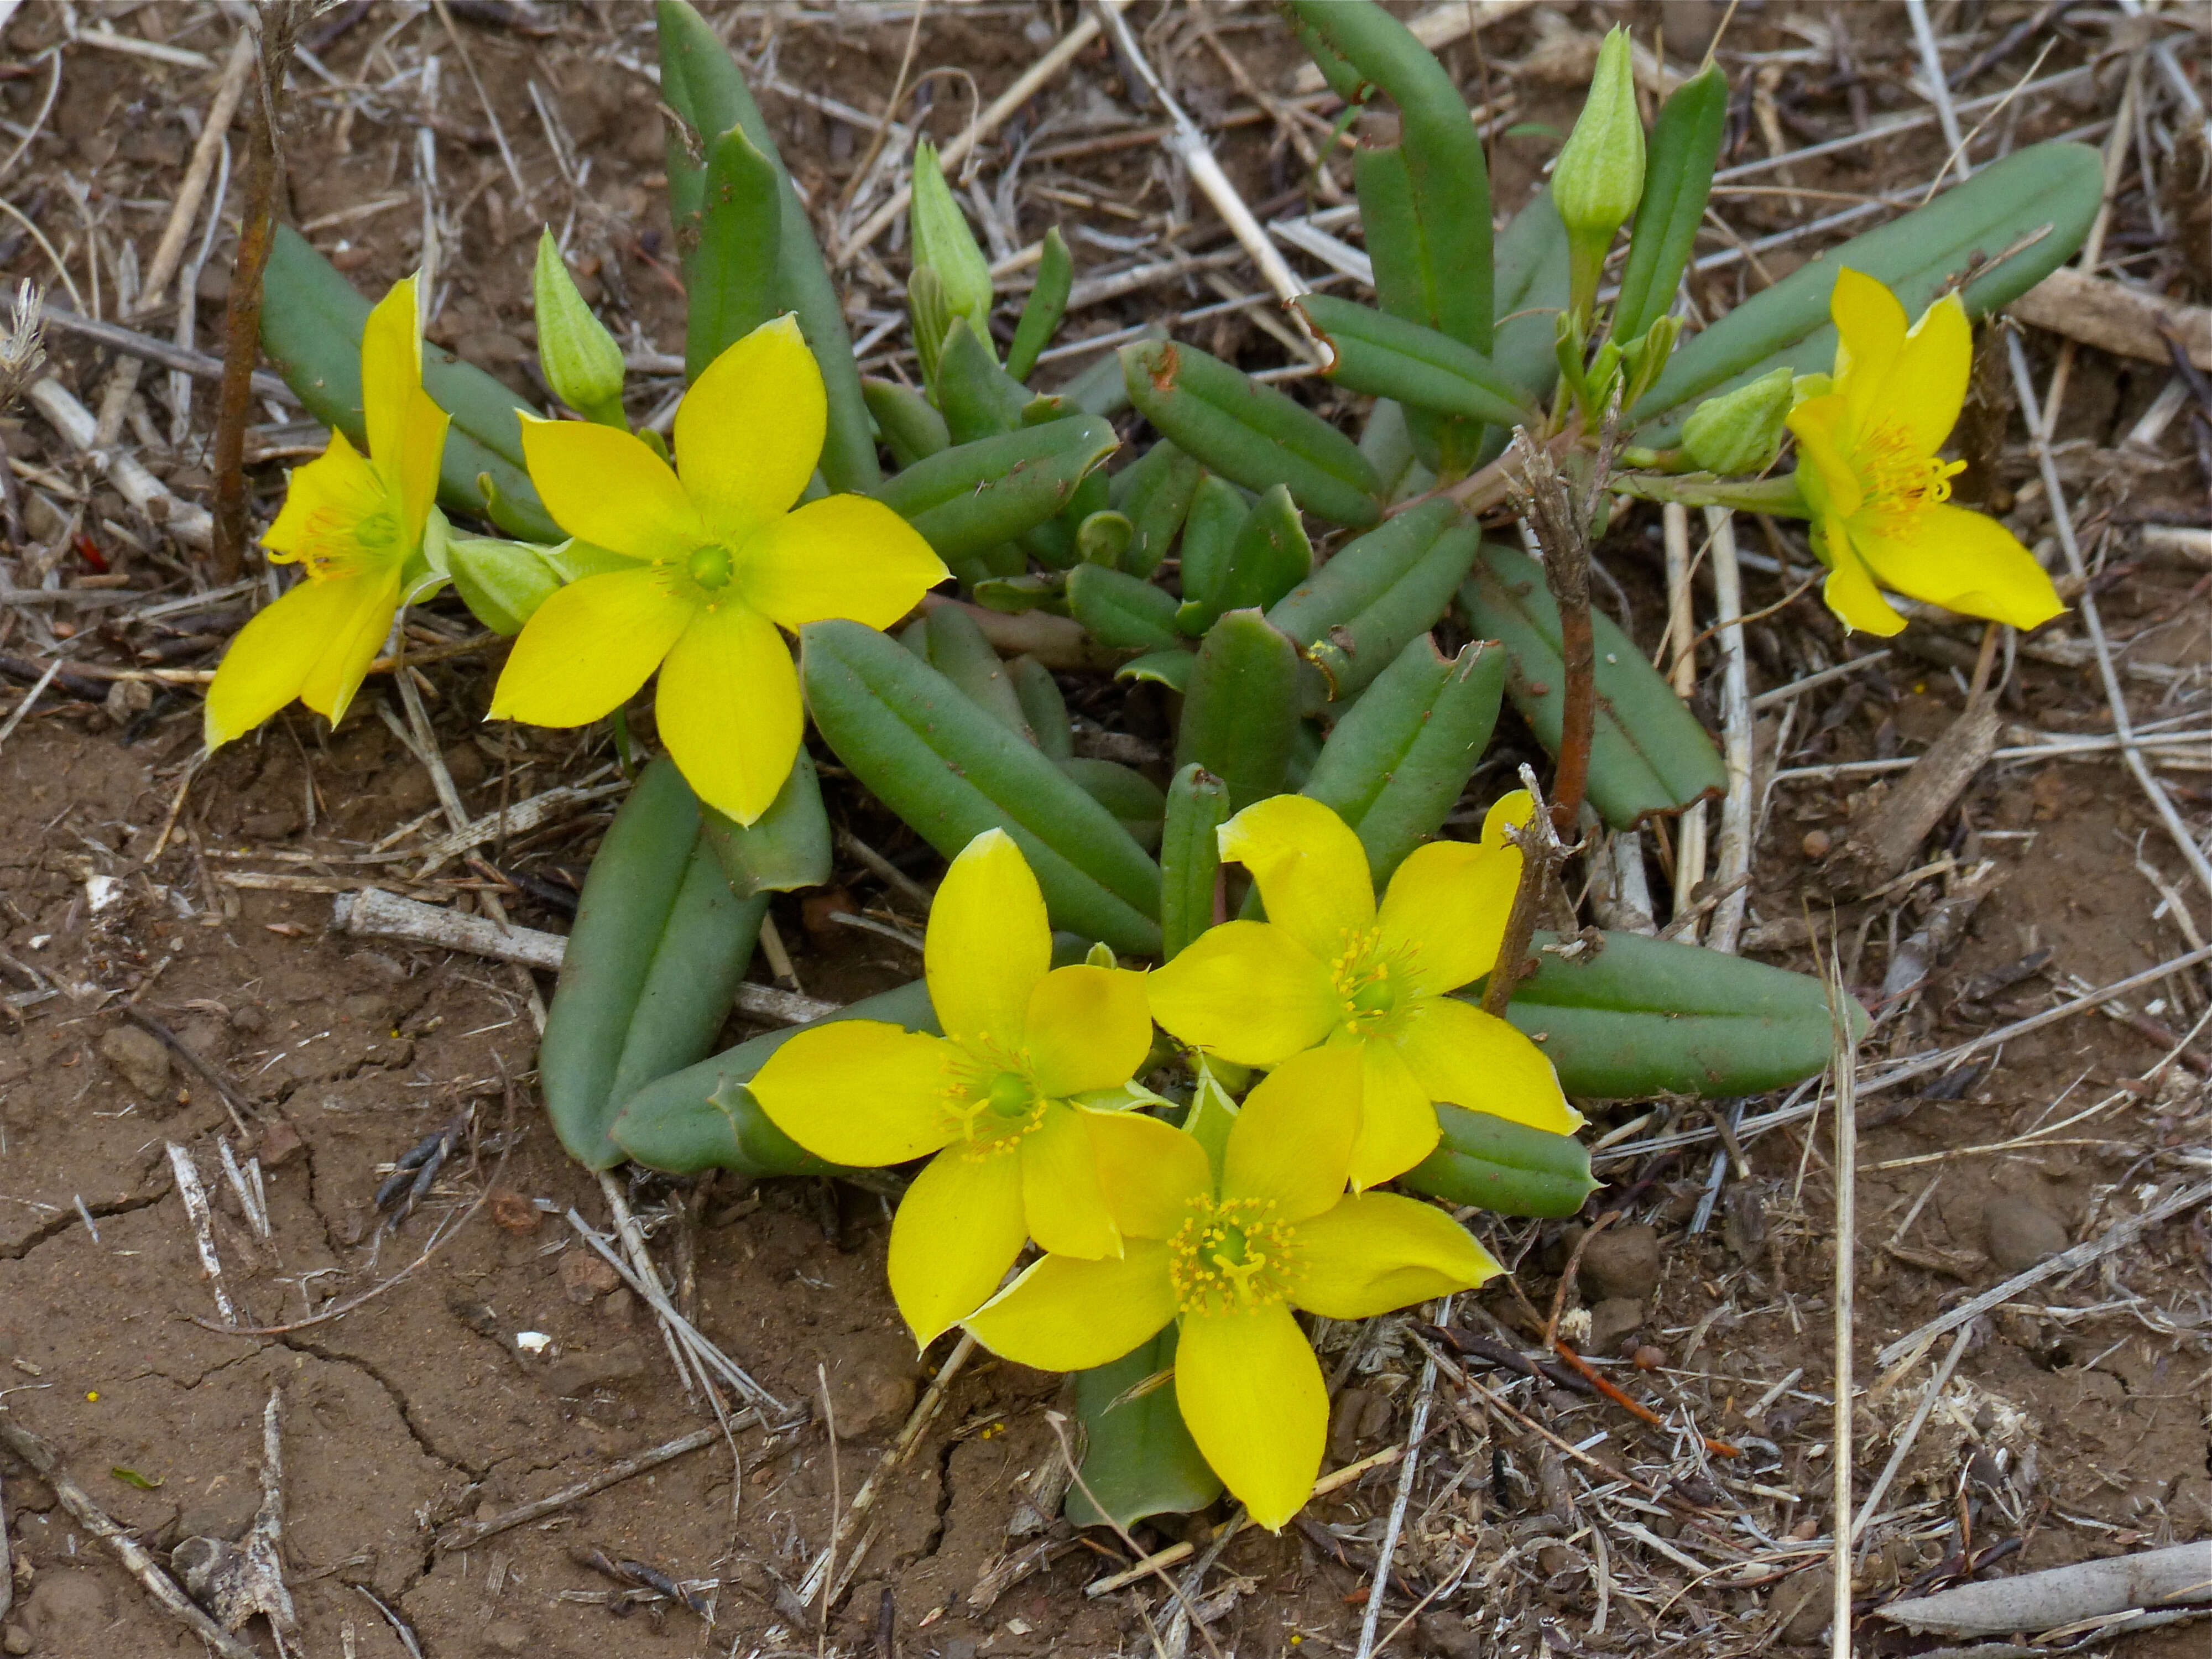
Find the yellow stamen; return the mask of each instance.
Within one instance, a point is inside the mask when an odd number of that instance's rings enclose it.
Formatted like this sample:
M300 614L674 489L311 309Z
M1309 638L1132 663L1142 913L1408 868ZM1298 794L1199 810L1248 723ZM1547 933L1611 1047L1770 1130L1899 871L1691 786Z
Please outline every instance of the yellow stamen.
M1286 1301L1296 1228L1277 1217L1274 1200L1249 1198L1231 1200L1199 1199L1169 1244L1169 1270L1179 1310L1185 1315L1205 1315L1255 1310Z

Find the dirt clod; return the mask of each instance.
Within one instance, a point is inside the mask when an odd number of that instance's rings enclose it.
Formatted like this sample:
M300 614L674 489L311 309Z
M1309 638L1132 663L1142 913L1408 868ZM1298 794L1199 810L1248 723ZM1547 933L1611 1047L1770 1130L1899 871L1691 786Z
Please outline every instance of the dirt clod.
M863 1438L883 1432L902 1423L912 1408L918 1388L919 1369L911 1345L902 1333L884 1333L882 1340L854 1344L829 1373L829 1387L837 1434L841 1440Z
M121 1074L132 1089L143 1096L157 1097L164 1094L170 1073L170 1060L167 1051L158 1039L134 1024L117 1024L106 1033L100 1044L101 1056Z
M94 1574L81 1571L42 1571L25 1606L22 1626L35 1648L58 1654L90 1653L100 1650L100 1637L112 1616L108 1594Z
M488 1200L490 1215L495 1223L504 1231L519 1235L534 1233L539 1224L540 1213L527 1196L511 1188L499 1188L492 1190Z
M588 1250L573 1249L562 1254L558 1272L564 1293L570 1301L581 1304L587 1304L622 1285L620 1276L611 1264Z
M1433 1613L1421 1614L1416 1621L1415 1630L1422 1651L1440 1659L1478 1659L1483 1650L1479 1633L1466 1618L1454 1613Z
M1774 1591L1772 1607L1778 1620L1778 1634L1784 1644L1808 1644L1817 1641L1831 1622L1833 1587L1832 1570L1825 1566L1799 1573L1786 1581Z
M1646 1224L1612 1226L1592 1239L1585 1249L1580 1267L1580 1279L1586 1295L1598 1303L1615 1298L1638 1300L1648 1297L1657 1286L1661 1268L1660 1243L1656 1229Z
M1644 1303L1633 1298L1616 1297L1600 1301L1591 1310L1591 1327L1588 1340L1590 1350L1601 1354L1613 1352L1624 1338L1632 1334L1644 1322L1645 1312Z
M33 1639L23 1626L9 1624L0 1631L0 1650L10 1656L21 1656L29 1654L33 1650Z
M2072 1242L2064 1224L2033 1200L2014 1195L2002 1195L1991 1199L1984 1210L1984 1245L1990 1260L2007 1274L2021 1272L2067 1249Z
M272 1122L263 1131L256 1153L265 1170L281 1168L291 1161L303 1148L305 1142L299 1132L289 1121L280 1118Z
M529 1627L520 1620L509 1618L495 1620L484 1627L482 1638L482 1651L487 1654L517 1654L526 1650L533 1639Z

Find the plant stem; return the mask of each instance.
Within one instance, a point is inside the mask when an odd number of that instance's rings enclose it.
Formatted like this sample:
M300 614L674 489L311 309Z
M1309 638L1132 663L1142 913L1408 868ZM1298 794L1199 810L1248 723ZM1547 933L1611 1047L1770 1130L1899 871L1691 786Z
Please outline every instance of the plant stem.
M1524 764L1520 769L1520 780L1536 805L1528 826L1507 831L1522 854L1523 863L1496 961L1489 975L1481 1006L1485 1012L1502 1017L1519 981L1547 882L1566 857L1532 769Z
M276 129L285 58L289 55L292 31L264 10L258 88L250 114L244 212L226 307L224 362L212 455L215 489L213 554L216 581L236 580L242 572L248 535L246 482L243 471L245 431L251 410L252 372L258 356L263 279L272 242L276 179Z
M1756 480L1727 481L1704 475L1668 476L1641 471L1615 472L1606 487L1614 492L1657 502L1694 507L1719 507L1754 513L1801 518L1813 516L1796 484L1795 474Z

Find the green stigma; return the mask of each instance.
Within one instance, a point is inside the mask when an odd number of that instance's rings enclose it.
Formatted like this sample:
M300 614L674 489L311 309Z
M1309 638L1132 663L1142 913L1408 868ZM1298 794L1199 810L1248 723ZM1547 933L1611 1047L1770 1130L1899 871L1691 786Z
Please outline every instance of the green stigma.
M691 553L686 565L687 574L699 586L710 591L718 590L727 585L732 575L732 559L728 549L718 544L708 544L699 548Z

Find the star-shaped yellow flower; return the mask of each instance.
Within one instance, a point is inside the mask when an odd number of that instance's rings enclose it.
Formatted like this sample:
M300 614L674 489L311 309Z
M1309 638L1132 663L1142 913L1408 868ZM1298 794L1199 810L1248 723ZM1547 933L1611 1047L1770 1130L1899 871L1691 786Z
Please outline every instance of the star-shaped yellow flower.
M1237 1064L1270 1067L1319 1044L1354 1047L1364 1059L1364 1118L1349 1169L1360 1189L1401 1174L1429 1153L1440 1136L1432 1103L1441 1100L1567 1134L1583 1121L1566 1103L1549 1061L1528 1037L1504 1021L1445 994L1490 973L1500 947L1522 861L1504 826L1526 822L1533 808L1526 792L1514 792L1490 809L1480 844L1439 841L1416 849L1396 870L1378 908L1365 853L1354 832L1329 808L1304 796L1273 796L1243 810L1218 830L1220 855L1250 870L1270 919L1213 927L1147 980L1153 1014L1162 1026L1182 1041Z
M322 456L293 471L284 506L262 541L273 562L300 562L306 578L253 617L234 638L210 686L204 708L204 740L211 750L260 724L296 696L335 723L341 719L391 628L410 563L417 558L435 495L448 417L422 389L416 278L397 283L366 320L362 349L362 380L368 454L362 455L337 430Z
M921 536L888 507L864 496L836 494L796 507L816 468L826 430L826 398L819 368L791 315L765 323L718 356L687 392L674 418L675 471L633 434L602 424L524 419L523 446L532 479L552 518L574 538L631 560L635 567L584 578L550 595L524 626L495 692L490 714L552 727L586 725L619 708L659 667L657 717L659 736L696 794L742 824L757 820L787 779L803 736L798 678L779 630L836 617L882 629L902 617L947 571Z
M1839 337L1831 391L1800 404L1787 418L1802 457L1796 478L1813 517L1814 549L1831 571L1823 587L1826 603L1846 627L1882 635L1896 635L1906 623L1876 589L1881 586L1959 612L2030 629L2064 610L2048 576L2016 538L1996 520L1948 503L1949 480L1965 464L1941 460L1937 453L1959 419L1972 368L1972 331L1958 294L1945 295L1908 330L1904 307L1884 283L1846 268L1838 272L1831 313Z
M1120 1253L1122 1240L1103 1194L1093 1142L1095 1126L1146 1097L1126 1087L1150 1050L1152 1033L1141 974L1091 964L1051 969L1051 933L1041 891L1017 844L996 829L976 837L955 860L935 894L925 942L925 975L941 1038L864 1019L836 1022L798 1033L775 1052L748 1087L769 1118L801 1146L835 1164L878 1167L938 1154L915 1180L895 1216L887 1268L896 1302L924 1345L988 1299L1031 1236L1050 1250L1086 1259Z
M1306 1503L1327 1442L1328 1395L1319 1366L1292 1309L1346 1320L1369 1317L1480 1284L1500 1270L1484 1248L1441 1210L1405 1197L1345 1192L1360 1115L1361 1064L1358 1054L1342 1048L1310 1050L1287 1061L1253 1089L1228 1133L1218 1177L1196 1137L1137 1113L1101 1121L1097 1136L1104 1187L1127 1242L1119 1257L1085 1260L1049 1253L964 1322L983 1345L1018 1363L1058 1371L1094 1368L1124 1355L1171 1320L1180 1321L1174 1374L1179 1409L1200 1452L1259 1524L1278 1529Z

